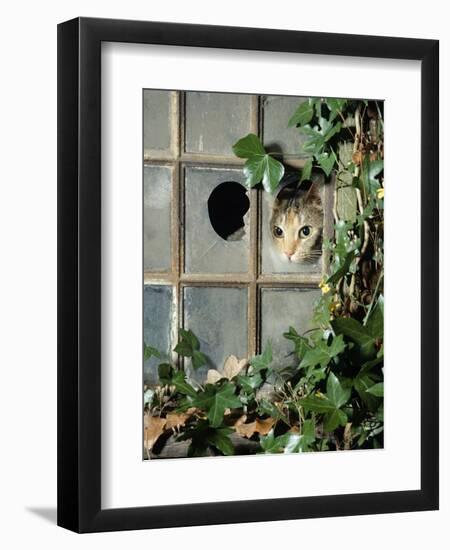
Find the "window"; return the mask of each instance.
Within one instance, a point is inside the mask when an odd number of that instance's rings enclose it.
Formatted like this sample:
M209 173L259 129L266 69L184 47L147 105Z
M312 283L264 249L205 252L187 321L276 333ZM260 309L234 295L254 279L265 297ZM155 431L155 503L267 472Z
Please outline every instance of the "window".
M290 348L280 335L291 325L307 331L314 301L318 295L323 266L294 264L280 270L271 258L266 228L271 214L269 203L260 190L244 188L243 162L232 154L232 144L250 132L259 135L268 151L282 154L284 164L294 169L303 165L300 134L293 128L288 128L288 120L303 98L297 97L143 90L144 135L144 341L170 356L177 339L178 326L193 330L210 362L193 374L200 382L209 368L221 368L226 357L231 354L241 357L257 354L268 339L272 340L275 364L286 357ZM325 185L322 189L324 212L324 238L329 238L332 230L333 186ZM156 382L156 359L151 357L144 365L144 380L148 383Z

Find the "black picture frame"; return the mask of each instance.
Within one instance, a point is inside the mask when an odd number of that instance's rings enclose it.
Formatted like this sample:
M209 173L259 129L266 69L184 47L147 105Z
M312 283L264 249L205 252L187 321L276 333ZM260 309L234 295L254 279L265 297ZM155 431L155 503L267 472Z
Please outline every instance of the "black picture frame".
M435 40L367 36L153 22L78 18L58 25L58 520L58 525L77 532L89 532L262 521L430 510L438 509L439 496L438 351L438 221L439 43ZM421 490L193 504L101 510L101 139L101 45L103 41L367 57L391 59L417 60L421 62L421 424Z

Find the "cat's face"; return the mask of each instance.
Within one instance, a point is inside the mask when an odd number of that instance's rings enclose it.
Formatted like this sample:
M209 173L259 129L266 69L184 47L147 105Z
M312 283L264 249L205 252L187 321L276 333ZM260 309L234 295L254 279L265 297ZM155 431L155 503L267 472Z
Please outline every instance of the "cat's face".
M273 244L283 261L297 263L318 261L322 253L323 209L317 185L313 185L309 191L298 191L294 193L288 190L283 192L276 198L272 208L272 214L270 222L270 230Z

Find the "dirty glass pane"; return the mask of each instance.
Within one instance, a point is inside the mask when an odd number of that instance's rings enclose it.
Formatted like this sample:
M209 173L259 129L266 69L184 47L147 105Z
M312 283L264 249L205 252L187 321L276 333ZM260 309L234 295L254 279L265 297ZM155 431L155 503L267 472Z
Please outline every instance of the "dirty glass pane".
M172 346L171 333L172 301L173 291L171 286L165 285L144 285L143 310L143 325L144 343L157 349L162 355L162 360L154 357L144 362L144 382L153 384L157 382L157 367L160 361L169 359Z
M174 92L155 90L144 90L143 96L144 126L143 130L144 136L144 151L165 151L167 154L171 148L171 118L173 114L172 103L172 99Z
M299 263L290 262L280 249L276 246L282 244L273 237L272 230L271 221L273 209L273 198L266 193L263 193L262 204L261 238L262 242L261 258L262 272L266 274L281 273L320 273L322 269L322 256L316 260Z
M216 93L186 92L185 151L192 153L204 153L222 155L233 157L232 146L237 140L251 132L251 110L252 96L248 95Z
M171 218L170 209L171 199L172 171L171 167L163 166L146 165L144 168L144 245L144 271L166 271L170 270L171 260L171 237L170 232Z
M302 145L304 138L295 127L288 128L288 121L294 113L301 102L307 98L299 97L276 96L262 96L263 114L263 138L264 144L270 152L279 152L285 155L294 155L298 157L308 157L302 151Z
M224 169L187 167L185 173L185 271L191 273L227 273L248 272L249 222L249 210L243 217L244 227L226 240L217 234L211 223L208 202L211 193L223 182L236 182L241 185L244 180L242 169ZM219 204L219 214L224 216L233 215L232 212L222 211Z
M293 347L292 342L283 337L283 333L287 332L290 326L294 327L299 334L303 334L307 330L312 329L313 304L320 295L320 291L315 289L267 288L261 288L261 322L262 326L261 343L263 348L269 339L272 344L275 368L294 365L297 359L292 355Z
M204 380L209 368L221 369L227 356L233 354L240 358L247 356L247 288L203 287L185 287L184 292L184 327L193 331L200 341L201 350L208 358L208 365L199 368L195 374L196 380Z

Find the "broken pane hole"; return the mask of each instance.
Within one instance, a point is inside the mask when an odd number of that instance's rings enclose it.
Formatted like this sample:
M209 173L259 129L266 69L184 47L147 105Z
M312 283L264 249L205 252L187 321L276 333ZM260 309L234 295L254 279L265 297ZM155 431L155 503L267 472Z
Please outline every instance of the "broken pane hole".
M227 181L219 184L211 193L208 200L208 212L211 225L216 233L223 239L229 241L236 241L241 240L245 233L245 222L244 217L249 210L250 204L246 188L242 185L234 181Z

